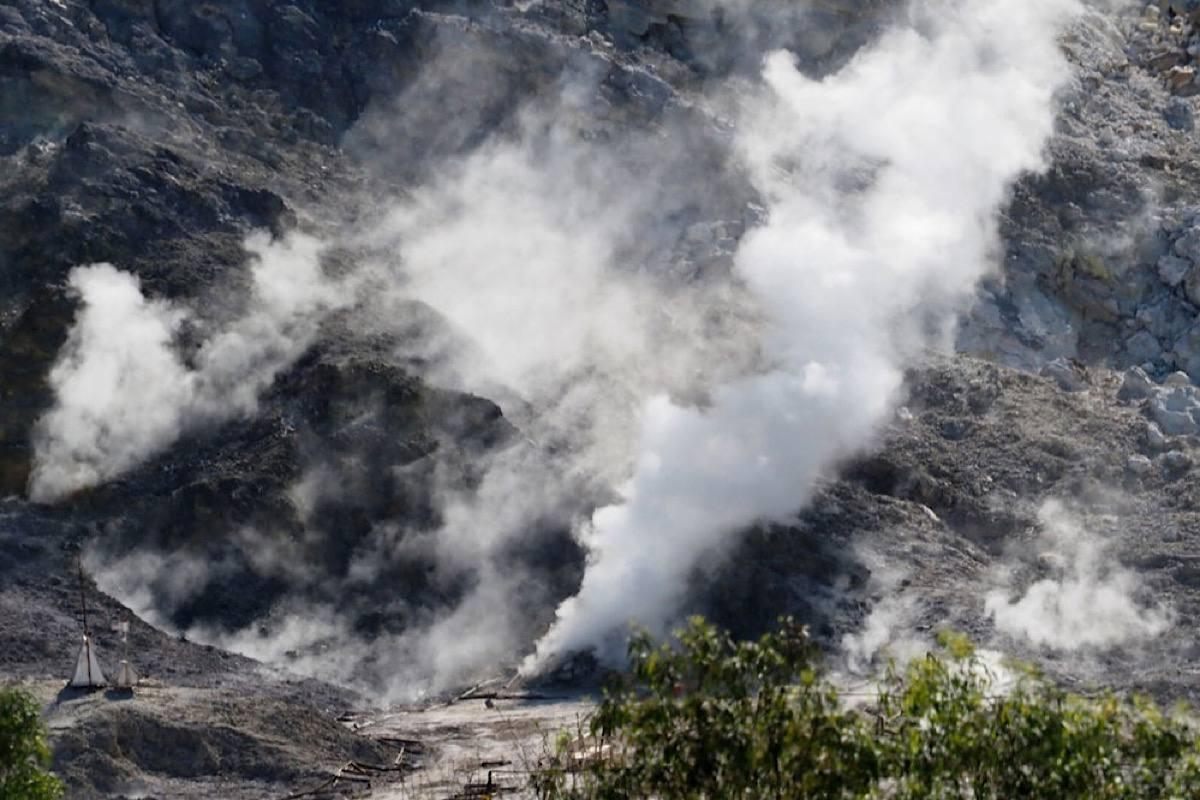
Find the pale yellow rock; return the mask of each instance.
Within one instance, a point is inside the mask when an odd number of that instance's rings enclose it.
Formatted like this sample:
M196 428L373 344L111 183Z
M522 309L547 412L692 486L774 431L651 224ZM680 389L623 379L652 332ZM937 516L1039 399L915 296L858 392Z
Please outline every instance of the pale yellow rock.
M1168 83L1173 90L1179 90L1193 83L1197 72L1193 66L1176 66L1171 68L1167 73L1167 77Z

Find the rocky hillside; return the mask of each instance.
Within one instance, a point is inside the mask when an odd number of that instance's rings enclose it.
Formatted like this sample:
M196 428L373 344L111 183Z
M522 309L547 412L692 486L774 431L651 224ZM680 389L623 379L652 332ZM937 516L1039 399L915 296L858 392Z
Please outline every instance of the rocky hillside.
M141 614L133 641L148 675L199 694L227 687L283 710L231 723L260 747L292 722L319 731L326 760L385 757L319 715L356 702L341 690L268 671L227 648L367 692L358 702L406 699L481 677L413 653L411 633L505 579L505 635L520 644L489 663L495 673L514 667L580 583L587 551L573 533L620 481L579 467L576 386L620 409L625 398L593 364L565 364L573 380L530 392L456 373L445 354L464 349L461 321L378 284L391 253L430 226L419 214L460 215L492 185L480 179L446 202L428 187L517 138L558 175L604 188L571 201L566 220L610 225L612 260L674 297L721 288L712 312L665 335L664 360L687 338L731 343L755 315L731 276L740 241L764 219L764 199L737 160L723 100L757 75L763 51L787 48L807 76L832 75L905 14L899 2L654 0L9 0L0 5L0 497L0 677L44 682L65 671L76 642L69 555L79 548L106 593L105 615ZM906 374L903 405L870 454L848 454L792 524L760 525L734 551L712 556L692 575L689 606L749 634L784 612L804 617L848 672L865 669L881 646L915 647L931 629L953 624L990 646L1040 660L1064 681L1137 688L1190 699L1200 587L1200 501L1193 467L1200 434L1200 143L1195 130L1200 21L1194 2L1162 0L1145 8L1090 4L1059 38L1068 63L1045 172L1022 176L1003 207L996 264L958 328L956 353L928 353ZM321 241L318 275L357 289L280 328L288 344L234 375L217 395L250 394L247 402L182 418L120 471L61 492L38 493L36 476L49 413L61 399L61 364L81 346L79 322L87 307L72 270L105 262L134 277L142 306L171 312L170 350L196 381L222 332L270 338L254 327L264 262L299 235ZM139 779L175 796L233 791L212 783L239 746L209 735L220 695L189 694L200 722L190 728L214 758L164 766L160 751L125 744L173 726L170 708L61 710L57 763L78 797L137 789ZM434 534L487 491L540 500L521 536L490 541L472 516L452 559ZM246 797L318 775L278 741L275 773L237 772ZM661 379L671 392L752 359L732 344ZM560 149L562 141L611 144L618 157L597 166ZM636 176L655 186L626 218L606 219ZM494 464L512 464L513 481L493 485ZM418 641L458 653L454 629L442 639ZM118 427L94 437L109 448Z

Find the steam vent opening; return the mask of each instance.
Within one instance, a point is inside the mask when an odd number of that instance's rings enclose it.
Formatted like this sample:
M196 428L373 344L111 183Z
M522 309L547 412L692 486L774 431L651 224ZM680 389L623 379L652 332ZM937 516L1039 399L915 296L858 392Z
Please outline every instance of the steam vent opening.
M1194 704L1200 576L1200 138L1200 6L1191 1L945 0L286 0L10 0L0 15L0 731L19 731L18 767L0 766L0 797L134 797L960 797L1185 797L1200 796L1193 756L1199 733ZM1062 736L1031 734L1035 716Z

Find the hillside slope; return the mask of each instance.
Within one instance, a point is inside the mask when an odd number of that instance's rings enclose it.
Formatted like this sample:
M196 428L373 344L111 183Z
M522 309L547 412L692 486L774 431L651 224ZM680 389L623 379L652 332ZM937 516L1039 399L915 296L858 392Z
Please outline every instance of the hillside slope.
M71 554L81 549L110 622L129 609L139 616L132 645L146 674L181 694L120 711L69 698L58 706L58 764L76 796L136 790L143 779L170 793L270 792L325 773L299 761L387 757L330 721L347 706L417 700L514 669L580 586L588 555L580 524L610 501L632 467L626 418L646 385L703 407L716 386L770 360L743 335L763 323L735 268L741 242L766 219L768 202L741 161L730 117L769 49L787 48L806 76L833 75L904 16L900 3L764 0L737 14L709 0L297 0L13 0L0 6L0 496L0 677L34 682L49 699L78 642ZM840 670L866 672L884 647L914 649L938 626L961 627L986 646L1040 660L1061 680L1192 699L1200 525L1194 463L1200 440L1200 145L1195 134L1197 15L1191 4L1164 0L1154 9L1088 6L1058 39L1067 64L1045 171L1017 181L1000 217L996 266L961 319L953 349L918 353L901 390L903 406L866 453L847 453L792 521L755 527L735 548L697 560L684 605L749 634L786 612L808 620ZM642 322L662 355L619 373L623 349L590 362L574 358L626 340L621 324L576 330L572 320L610 306L619 324L635 301L603 284L550 282L557 326L532 338L565 377L544 381L545 363L471 336L495 308L464 290L497 298L538 272L496 277L481 265L464 279L409 267L429 255L484 260L521 235L513 262L536 262L542 252L587 263L599 249L632 285L653 287ZM237 772L240 789L221 788L223 755L177 767L147 748L104 745L169 721L173 702L195 705L180 742L219 719L225 691L279 710L279 717L220 722L279 754L275 773ZM69 383L100 350L136 379ZM89 285L125 302L121 316L94 315ZM569 235L507 230L525 217L559 222ZM288 750L310 724L321 740L302 758ZM134 330L133 344L104 351L105 335ZM278 669L353 687L355 695ZM845 181L870 183L870 164Z

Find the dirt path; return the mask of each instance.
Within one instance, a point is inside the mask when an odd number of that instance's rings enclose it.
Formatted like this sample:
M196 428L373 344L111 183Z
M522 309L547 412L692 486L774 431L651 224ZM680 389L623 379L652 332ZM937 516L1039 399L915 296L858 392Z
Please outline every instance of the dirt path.
M358 717L350 724L373 738L412 741L420 755L421 769L407 776L404 783L383 789L374 796L384 800L422 800L473 796L472 791L516 798L534 797L526 787L530 772L536 768L561 731L575 731L585 727L596 701L589 695L506 695L498 692L496 697L484 695L447 704Z

